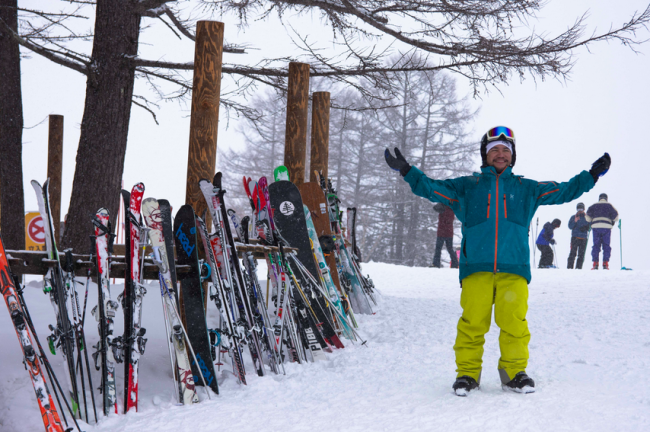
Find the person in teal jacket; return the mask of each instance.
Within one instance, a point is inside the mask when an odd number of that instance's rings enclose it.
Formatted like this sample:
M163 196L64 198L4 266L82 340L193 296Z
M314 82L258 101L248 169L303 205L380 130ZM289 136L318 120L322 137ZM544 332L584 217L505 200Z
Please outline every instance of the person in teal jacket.
M389 166L400 173L416 195L450 206L462 224L462 237L459 274L462 289L461 298L462 315L458 322L455 348L457 370L457 378L452 388L458 396L465 396L480 384L484 338L490 327L492 308L494 304L495 320L501 330L499 340L501 354L498 369L503 388L521 393L534 392L534 382L526 373L530 335L526 319L528 292L528 284L531 279L530 257L528 236L530 223L538 206L568 203L593 188L598 178L606 173L611 163L611 157L606 153L595 162L589 171L583 171L568 181L561 183L552 181L540 182L524 178L511 172L516 160L515 133L507 127L499 126L489 130L482 138L480 148L482 162L481 173L445 180L432 180L416 167L412 167L396 147L394 157L387 148L384 155Z

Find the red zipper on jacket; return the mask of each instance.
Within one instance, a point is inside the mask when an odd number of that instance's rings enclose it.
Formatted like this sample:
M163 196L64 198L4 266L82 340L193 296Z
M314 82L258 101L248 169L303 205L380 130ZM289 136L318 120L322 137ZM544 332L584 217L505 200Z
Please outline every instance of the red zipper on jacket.
M499 187L498 182L500 175L501 174L497 174L496 179L496 195L497 199L495 200L496 202L496 208L495 215L496 219L495 226L495 251L494 270L495 275L497 271L497 262L498 240L498 224L499 220L498 215L498 201Z
M505 192L503 196L504 206L504 217L507 218L507 209L506 200L506 196Z
M488 196L487 214L487 219L489 219L490 213L491 196L491 193L489 193Z

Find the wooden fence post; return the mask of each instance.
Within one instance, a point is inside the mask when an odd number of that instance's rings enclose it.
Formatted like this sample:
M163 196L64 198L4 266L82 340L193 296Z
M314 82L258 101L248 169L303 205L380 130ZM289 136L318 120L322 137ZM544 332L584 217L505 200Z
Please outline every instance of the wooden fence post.
M319 182L314 171L322 171L324 178L328 179L328 160L329 138L330 92L314 92L312 100L312 124L310 166L310 182Z
M202 217L207 208L204 198L199 188L198 182L203 178L211 181L215 173L220 96L224 29L224 23L212 21L197 21L191 113L186 192L186 203L192 205L197 215ZM207 215L206 224L209 228L211 218Z
M284 164L287 168L291 181L297 185L304 183L305 177L306 144L307 130L307 125L309 90L309 79L310 65L302 63L292 62L289 65L288 94L287 97L287 112L285 145Z
M55 235L55 241L59 244L61 237L60 227L61 217L61 196L62 174L63 135L63 127L64 117L61 115L49 115L49 122L48 145L48 155L47 178L49 178L49 189L50 207Z

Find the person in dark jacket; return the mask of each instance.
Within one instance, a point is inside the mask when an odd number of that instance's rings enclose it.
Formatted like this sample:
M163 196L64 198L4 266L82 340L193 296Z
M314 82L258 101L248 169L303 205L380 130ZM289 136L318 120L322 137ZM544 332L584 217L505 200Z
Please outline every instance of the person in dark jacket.
M554 255L553 250L550 245L554 245L556 242L554 238L554 229L560 227L561 223L560 219L555 219L551 222L545 224L536 241L537 248L541 251L541 255L538 268L542 269L547 268L553 268Z
M578 203L577 208L577 213L569 219L568 228L572 230L571 245L570 253L568 258L567 269L573 269L575 264L575 269L582 269L587 243L588 235L590 227L590 223L586 220L585 207L584 203ZM575 260L577 254L577 263Z
M599 197L599 202L594 204L587 209L586 220L591 223L593 235L593 239L592 256L593 266L592 270L597 270L599 266L599 257L601 246L603 251L603 269L609 270L608 263L611 253L610 241L611 239L611 231L619 217L617 210L608 201L608 196L603 192Z
M437 203L434 207L434 210L439 213L438 219L437 240L434 254L432 267L441 268L441 252L444 245L445 245L450 257L451 263L451 268L459 268L458 259L454 250L453 245L454 228L453 223L455 218L453 210L449 207L441 203Z
M393 169L400 172L415 194L435 202L441 202L450 207L462 224L462 234L459 273L462 288L460 302L463 311L457 326L457 336L454 348L458 373L453 388L456 395L465 396L472 390L479 388L485 339L491 323L493 307L495 321L501 330L499 341L501 356L498 363L498 370L503 389L523 393L534 392L534 381L525 373L529 355L528 346L530 335L526 318L528 293L528 284L531 278L528 228L538 206L570 202L593 188L599 177L610 168L611 157L606 153L594 163L589 171L583 171L568 181L563 183L539 182L512 173L517 156L514 133L508 128L499 126L489 130L481 139L480 152L483 164L479 173L446 180L432 180L416 167L409 164L397 147L394 157L387 148L385 152L386 163Z

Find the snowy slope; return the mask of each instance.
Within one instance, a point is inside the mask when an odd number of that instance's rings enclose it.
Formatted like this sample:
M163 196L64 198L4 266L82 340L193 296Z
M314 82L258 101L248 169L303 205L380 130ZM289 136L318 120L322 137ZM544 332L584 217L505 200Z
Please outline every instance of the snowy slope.
M190 407L173 407L171 378L162 327L161 305L156 285L152 285L145 299L144 323L149 341L142 360L140 412L100 419L99 426L82 424L87 431L185 431L198 432L218 430L257 431L289 431L318 430L341 431L463 430L582 431L650 430L650 388L646 383L650 360L650 271L533 270L528 316L531 333L529 374L537 381L537 392L528 396L502 392L496 368L498 357L498 328L495 324L487 337L481 390L465 398L455 397L450 389L455 377L453 348L456 323L460 315L458 273L449 269L412 268L372 263L363 265L383 294L378 314L359 317L362 335L368 340L367 346L351 345L328 356L325 362L303 365L288 364L286 376L257 377L248 371L249 386L239 386L231 374L220 376L220 395L208 401L202 392L200 404ZM19 348L5 307L0 307L0 365L0 431L36 431L42 429L32 388L21 362ZM27 300L43 342L47 334L46 325L53 321L53 313L46 296L32 282ZM86 329L89 345L96 342L96 326L89 318ZM89 310L96 302L96 289L93 285L89 297Z

